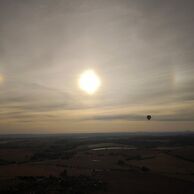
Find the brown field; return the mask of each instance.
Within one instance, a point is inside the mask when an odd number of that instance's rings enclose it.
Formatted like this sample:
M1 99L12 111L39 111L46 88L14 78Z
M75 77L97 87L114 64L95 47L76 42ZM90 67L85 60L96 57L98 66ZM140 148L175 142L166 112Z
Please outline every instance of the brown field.
M43 165L33 164L13 164L2 167L1 165L0 170L0 176L3 177L8 177L12 178L16 176L48 176L52 175L55 176L59 175L63 168L50 165L46 165L42 164Z
M24 161L28 159L33 155L33 151L28 149L16 149L12 148L10 149L1 149L0 152L0 158L5 160L12 161L20 162Z

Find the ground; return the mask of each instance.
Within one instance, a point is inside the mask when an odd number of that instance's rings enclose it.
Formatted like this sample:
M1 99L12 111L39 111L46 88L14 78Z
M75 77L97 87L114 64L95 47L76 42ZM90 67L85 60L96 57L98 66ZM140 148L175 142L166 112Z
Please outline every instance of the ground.
M35 193L51 193L80 193L119 194L117 193L127 194L131 193L136 194L169 193L180 194L184 193L193 194L194 188L194 134L176 134L154 135L148 134L144 135L120 134L86 134L85 136L81 135L55 135L26 137L20 136L0 136L0 193L26 193L30 192Z

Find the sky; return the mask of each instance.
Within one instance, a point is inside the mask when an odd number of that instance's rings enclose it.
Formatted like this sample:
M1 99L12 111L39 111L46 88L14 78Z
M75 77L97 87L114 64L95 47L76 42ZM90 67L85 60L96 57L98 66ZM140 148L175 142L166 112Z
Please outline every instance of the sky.
M0 134L15 133L58 133L91 132L121 132L126 131L130 132L147 131L177 131L194 130L194 23L193 0L0 0ZM93 69L101 79L102 85L95 94L89 95L80 90L78 86L78 80L81 73L88 69ZM152 114L152 119L147 122L146 115Z

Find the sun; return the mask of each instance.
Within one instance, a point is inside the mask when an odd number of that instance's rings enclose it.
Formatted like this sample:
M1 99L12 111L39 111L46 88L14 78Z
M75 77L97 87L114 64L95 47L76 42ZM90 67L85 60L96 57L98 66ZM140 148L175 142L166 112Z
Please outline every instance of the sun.
M86 93L91 95L95 93L101 85L101 81L97 74L96 74L94 70L89 69L89 70L84 71L80 76L79 81L79 85L80 89L86 92Z

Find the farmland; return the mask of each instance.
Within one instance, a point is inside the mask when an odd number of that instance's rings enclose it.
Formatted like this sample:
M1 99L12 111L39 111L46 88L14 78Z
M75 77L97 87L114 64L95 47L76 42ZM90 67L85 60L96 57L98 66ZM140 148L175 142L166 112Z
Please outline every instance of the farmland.
M0 189L1 193L25 193L29 192L40 193L97 193L110 193L114 194L122 192L123 194L131 192L135 193L193 193L194 187L194 135L180 134L167 134L163 135L141 134L86 134L81 136L77 134L75 135L36 135L32 137L14 136L1 136L0 141Z

